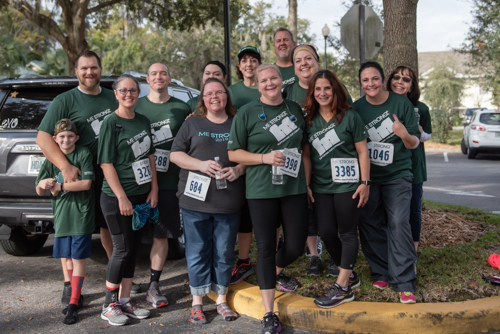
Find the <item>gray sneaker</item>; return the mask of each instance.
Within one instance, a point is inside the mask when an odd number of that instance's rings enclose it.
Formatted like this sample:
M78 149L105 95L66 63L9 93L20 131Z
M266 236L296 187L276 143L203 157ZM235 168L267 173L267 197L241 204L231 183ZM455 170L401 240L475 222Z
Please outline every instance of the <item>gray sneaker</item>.
M144 319L150 316L150 311L139 306L136 301L132 300L129 300L129 301L121 305L121 309L122 311L126 316L138 319Z
M107 320L110 325L116 326L120 326L125 325L129 322L129 318L125 315L123 313L119 304L115 303L110 303L107 307L103 307L101 314L101 319L106 320Z
M147 301L152 303L153 308L158 308L163 307L168 305L168 301L166 297L162 295L160 291L158 282L153 281L150 285L147 295Z

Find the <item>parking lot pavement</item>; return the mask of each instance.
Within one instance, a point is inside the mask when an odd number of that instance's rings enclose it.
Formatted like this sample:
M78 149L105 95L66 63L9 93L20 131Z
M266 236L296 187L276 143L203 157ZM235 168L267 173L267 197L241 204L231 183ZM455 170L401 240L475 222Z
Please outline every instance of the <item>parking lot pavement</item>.
M80 322L70 326L62 324L62 317L60 301L63 286L60 260L52 258L53 235L51 235L42 250L34 255L26 257L17 257L6 254L0 247L0 333L52 333L56 332L73 333L121 333L125 332L148 333L260 333L262 326L260 321L249 317L243 316L232 322L225 322L216 312L214 302L207 298L204 299L206 315L209 323L201 326L189 323L191 300L185 259L166 262L160 282L162 292L166 295L169 301L169 306L158 309L152 309L146 299L146 292L131 296L141 305L153 311L149 319L141 320L132 319L129 325L122 327L109 326L107 321L100 319L100 313L105 293L105 275L107 260L105 253L100 244L99 235L93 235L93 255L87 262L87 271L82 291L84 295L84 308L79 311ZM141 283L144 291L149 281L149 245L142 245L138 255L138 260L134 282ZM286 328L281 332L303 334L316 332Z

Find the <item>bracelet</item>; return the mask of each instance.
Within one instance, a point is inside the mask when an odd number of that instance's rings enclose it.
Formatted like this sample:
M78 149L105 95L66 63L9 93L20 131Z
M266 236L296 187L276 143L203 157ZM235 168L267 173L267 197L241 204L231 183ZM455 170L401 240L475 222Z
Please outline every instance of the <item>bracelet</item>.
M65 183L61 183L61 192L65 190L63 190L63 184Z
M263 155L265 154L261 154L261 163L264 164L263 159Z

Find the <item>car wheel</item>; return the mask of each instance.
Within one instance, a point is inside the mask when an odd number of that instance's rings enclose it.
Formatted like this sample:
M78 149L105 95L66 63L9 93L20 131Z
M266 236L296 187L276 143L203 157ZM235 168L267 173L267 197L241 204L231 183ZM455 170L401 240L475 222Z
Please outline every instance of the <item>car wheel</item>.
M461 141L461 150L464 155L467 154L468 149L467 148L465 144L465 140L463 138Z
M48 237L48 234L30 234L24 231L23 227L15 227L11 232L11 237L7 240L0 240L0 243L5 252L11 255L18 256L25 256L33 254L39 251L44 245Z
M468 151L468 159L475 159L477 154L477 151L471 148L469 148Z

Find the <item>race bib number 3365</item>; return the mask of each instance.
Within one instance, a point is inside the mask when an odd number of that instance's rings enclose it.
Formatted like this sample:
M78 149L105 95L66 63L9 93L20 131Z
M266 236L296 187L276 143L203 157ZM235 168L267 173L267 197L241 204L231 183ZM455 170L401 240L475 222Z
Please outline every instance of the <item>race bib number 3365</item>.
M370 142L367 143L368 149L369 157L372 164L380 166L386 166L392 164L394 155L394 145L390 143Z

